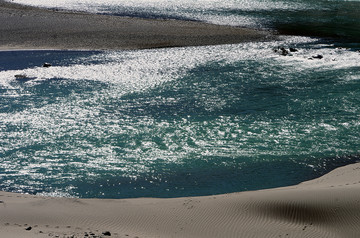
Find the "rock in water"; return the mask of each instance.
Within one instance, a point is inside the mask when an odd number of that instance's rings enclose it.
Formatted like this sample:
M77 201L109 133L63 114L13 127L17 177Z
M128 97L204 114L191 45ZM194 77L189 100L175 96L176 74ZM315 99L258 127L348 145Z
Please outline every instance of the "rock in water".
M319 54L315 56L312 56L312 58L317 59L322 59L323 57L323 56Z
M274 52L278 53L283 56L285 56L289 55L289 51L283 47L279 47L275 49L274 48Z
M35 77L30 77L25 74L17 74L16 76L15 74L15 79L19 81L27 81L32 80L37 78Z
M43 67L51 67L52 65L50 63L46 63L46 61L43 65Z
M281 49L280 47L281 53L281 55L286 56L289 54L288 50L286 50L286 49L282 47Z

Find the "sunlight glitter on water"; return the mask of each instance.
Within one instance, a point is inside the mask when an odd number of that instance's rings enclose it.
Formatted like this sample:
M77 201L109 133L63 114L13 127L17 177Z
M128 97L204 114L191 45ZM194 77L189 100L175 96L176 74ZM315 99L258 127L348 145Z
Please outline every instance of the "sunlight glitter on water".
M14 2L27 5L78 11L84 11L93 13L110 14L125 16L147 18L181 19L203 21L216 24L225 25L261 26L265 19L262 17L255 17L245 14L248 12L279 10L299 10L313 7L305 2L273 0L229 0L225 1L213 0L200 0L196 1L186 0L179 1L157 0L146 1L136 0L129 1L123 0L108 0L104 1L84 0L30 0L14 0Z
M288 167L304 166L312 172L324 168L322 158L357 153L359 148L358 97L358 69L360 65L358 52L347 49L337 49L330 45L318 44L316 39L291 37L279 42L251 43L233 45L113 52L97 52L89 56L72 57L63 65L55 65L49 68L36 67L0 71L2 110L0 114L0 142L1 164L0 173L3 189L46 194L67 194L72 196L105 197L153 196L158 189L165 192L161 196L174 196L180 191L197 191L191 186L196 186L202 194L248 188L260 188L264 183L260 181L255 185L242 184L249 179L246 171L261 170L263 163L285 163ZM290 56L282 56L273 51L278 46L295 46L299 51ZM19 83L13 76L17 74L26 74L37 79ZM141 187L146 187L145 195L133 190ZM325 55L323 59L308 59L317 54ZM16 97L9 97L7 92L16 93ZM204 175L210 176L211 180L203 181ZM214 188L208 189L209 183L215 183ZM328 59L335 57L338 63ZM230 184L222 187L217 184Z

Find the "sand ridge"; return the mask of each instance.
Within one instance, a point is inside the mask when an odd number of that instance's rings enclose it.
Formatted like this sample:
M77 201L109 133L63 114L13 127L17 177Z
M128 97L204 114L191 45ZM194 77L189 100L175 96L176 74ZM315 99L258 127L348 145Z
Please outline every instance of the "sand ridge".
M24 6L7 2L0 0L0 49L81 49L92 50L135 49L207 45L228 44L252 41L259 41L275 38L269 32L251 29L227 26L222 26L193 21L167 20L145 19L93 14L80 12L70 12Z
M0 192L0 237L106 237L107 231L113 237L243 237L360 237L360 164L354 164L337 169L323 177L294 186L274 189L211 196L164 199L147 198L114 200L110 199L85 199L40 197L28 195Z

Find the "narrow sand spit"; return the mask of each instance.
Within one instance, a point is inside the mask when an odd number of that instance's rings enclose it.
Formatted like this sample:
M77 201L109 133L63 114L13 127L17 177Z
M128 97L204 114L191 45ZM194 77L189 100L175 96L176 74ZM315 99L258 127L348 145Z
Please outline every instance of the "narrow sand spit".
M107 237L106 234L111 234L111 237L207 237L352 237L360 237L360 164L353 164L335 170L323 177L294 186L274 189L212 196L165 199L142 198L113 200L60 198L39 197L28 195L0 192L0 237Z
M43 9L4 2L0 0L0 49L87 49L91 50L98 49L136 49L166 47L208 45L237 43L251 41L265 40L272 37L269 32L255 30L235 27L221 26L198 22L171 20L154 20L103 15L99 15L79 12L69 12Z

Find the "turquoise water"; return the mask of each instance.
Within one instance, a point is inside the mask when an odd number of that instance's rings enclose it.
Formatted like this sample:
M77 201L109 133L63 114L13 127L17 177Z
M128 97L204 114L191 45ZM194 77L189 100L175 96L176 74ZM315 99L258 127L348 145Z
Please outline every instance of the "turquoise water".
M277 41L228 45L128 51L18 51L0 52L0 189L4 190L44 195L106 198L194 196L251 190L291 185L317 177L337 167L358 161L360 141L360 56L357 32L352 27L359 23L350 8L346 7L350 12L344 22L354 22L339 39L341 27L322 27L331 38L286 36ZM169 1L153 1L147 4L132 0L124 5L140 15L147 9L161 11L162 17L199 19L205 15L209 21L235 24L247 18L245 25L257 25L282 30L292 25L291 31L300 34L303 23L292 19L302 18L304 11L311 15L316 7L322 7L325 20L319 19L320 24L330 23L335 6L358 6L358 2L320 1L315 4L304 1L264 1L241 1L241 6L235 1L207 1L208 5L185 2L179 6ZM112 14L123 14L118 10L124 8L121 1L107 1L107 7L88 1L63 1L63 8L95 10L113 9ZM279 47L294 48L298 50L285 57L273 50ZM30 80L15 80L16 74L25 74ZM45 62L51 62L53 66L49 68L40 67ZM47 7L58 7L49 0ZM210 10L217 7L221 13ZM179 11L171 15L176 6ZM307 16L306 21L316 20Z

